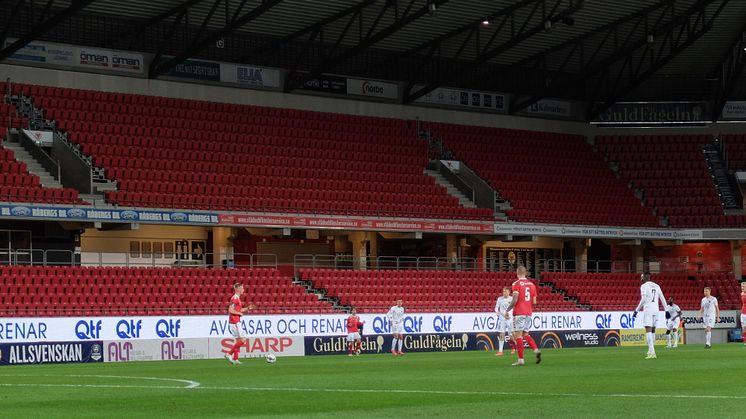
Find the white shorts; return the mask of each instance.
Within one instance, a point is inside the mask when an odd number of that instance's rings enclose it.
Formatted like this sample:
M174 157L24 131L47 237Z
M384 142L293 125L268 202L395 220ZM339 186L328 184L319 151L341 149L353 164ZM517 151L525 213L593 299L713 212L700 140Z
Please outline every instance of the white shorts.
M507 319L506 320L504 316L498 316L498 327L497 331L501 333L512 333L513 331L513 319Z
M715 326L715 317L713 316L704 316L703 319L703 325L706 327L711 327L711 328Z
M741 314L740 319L742 328L746 328L746 314Z
M666 326L668 330L673 330L678 329L679 323L679 318L678 318L674 320L670 319L668 319L666 323Z
M229 328L228 328L231 335L236 339L240 339L245 338L244 332L238 323L234 323L236 324L229 324Z
M657 311L653 311L649 312L645 311L647 312L644 312L643 321L643 326L646 327L656 327L657 320L657 316L658 312Z
M531 326L531 322L532 316L526 315L515 315L514 318L514 323L513 325L514 331L526 331L530 330Z
M362 339L359 332L355 332L353 333L348 333L347 337L347 341L350 342L351 342Z
M391 325L391 333L394 334L402 334L404 333L403 324L402 322L392 322Z

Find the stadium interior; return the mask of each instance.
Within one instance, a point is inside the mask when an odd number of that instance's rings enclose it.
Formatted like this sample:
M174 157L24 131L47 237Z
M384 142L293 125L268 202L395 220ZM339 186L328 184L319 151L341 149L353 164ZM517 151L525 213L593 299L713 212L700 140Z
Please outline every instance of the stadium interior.
M745 88L746 2L721 0L629 1L615 7L581 0L471 1L208 1L122 2L104 0L38 3L21 1L0 3L0 22L6 22L0 49L3 100L0 104L0 316L223 315L234 281L247 284L248 297L263 314L383 312L400 296L410 311L421 312L491 312L502 288L513 283L517 266L526 266L539 285L539 312L632 311L639 300L639 273L647 272L687 310L697 310L703 286L712 287L724 310L739 309L746 234L743 191L746 174ZM639 31L644 18L652 27Z

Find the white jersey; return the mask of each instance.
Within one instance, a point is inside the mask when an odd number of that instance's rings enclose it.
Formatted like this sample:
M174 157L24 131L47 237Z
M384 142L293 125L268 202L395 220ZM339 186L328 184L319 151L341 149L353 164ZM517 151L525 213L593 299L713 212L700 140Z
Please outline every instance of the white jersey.
M404 307L392 306L388 312L387 316L390 322L396 324L401 324L404 318L405 311Z
M643 311L647 313L656 313L659 309L659 303L662 303L663 307L667 307L667 304L659 285L651 281L647 281L640 286L641 299L636 310L639 311Z
M701 306L703 317L709 317L714 318L716 315L716 310L718 307L718 302L716 297L712 296L702 298L701 302Z
M512 296L504 297L506 296L501 296L497 299L495 307L495 311L501 318L505 318L505 314L508 313L508 319L512 319L513 315L513 310L507 310L510 305L512 301Z
M674 319L680 312L681 311L679 306L675 304L670 304L672 305L667 306L666 311L669 315L669 319Z

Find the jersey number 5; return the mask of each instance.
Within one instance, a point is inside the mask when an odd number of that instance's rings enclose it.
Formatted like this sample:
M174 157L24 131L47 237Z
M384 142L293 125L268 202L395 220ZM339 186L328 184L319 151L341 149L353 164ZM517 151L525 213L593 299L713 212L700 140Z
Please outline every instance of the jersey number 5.
M525 288L524 291L524 300L526 301L530 301L531 299L531 295L530 290L529 288Z

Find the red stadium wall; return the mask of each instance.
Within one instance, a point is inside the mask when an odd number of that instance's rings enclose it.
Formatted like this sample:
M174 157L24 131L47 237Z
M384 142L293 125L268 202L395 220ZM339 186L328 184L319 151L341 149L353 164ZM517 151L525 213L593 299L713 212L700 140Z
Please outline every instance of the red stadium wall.
M645 248L644 256L646 260L659 260L669 268L675 268L678 263L686 267L687 271L695 273L700 271L707 272L729 272L733 270L732 261L732 253L729 242L712 242L708 243L692 243L675 246L649 246ZM631 247L612 245L611 255L613 260L633 260Z

